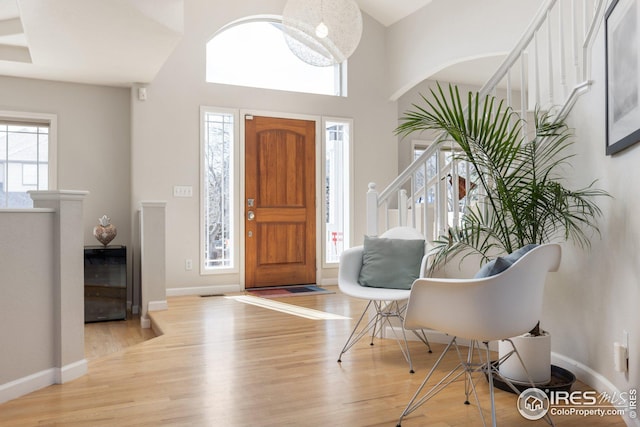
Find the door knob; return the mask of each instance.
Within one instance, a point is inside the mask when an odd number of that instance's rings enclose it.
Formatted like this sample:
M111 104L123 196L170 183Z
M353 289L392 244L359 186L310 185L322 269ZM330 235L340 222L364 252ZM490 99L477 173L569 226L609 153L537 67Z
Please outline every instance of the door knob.
M254 211L248 211L248 220L251 221L255 219L255 215Z

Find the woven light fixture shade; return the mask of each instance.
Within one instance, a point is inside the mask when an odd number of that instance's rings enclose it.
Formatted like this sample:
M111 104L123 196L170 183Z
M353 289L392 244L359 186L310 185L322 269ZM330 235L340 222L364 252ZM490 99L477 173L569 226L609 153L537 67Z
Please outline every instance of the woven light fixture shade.
M327 66L344 62L356 49L361 39L363 24L361 12L354 0L289 0L284 8L283 17L284 32L286 41L292 52L299 58L309 64L317 66Z

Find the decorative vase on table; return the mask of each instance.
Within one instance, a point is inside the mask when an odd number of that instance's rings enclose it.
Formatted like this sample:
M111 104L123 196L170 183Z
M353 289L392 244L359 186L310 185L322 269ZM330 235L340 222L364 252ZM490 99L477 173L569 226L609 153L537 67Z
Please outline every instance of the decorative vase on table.
M115 226L110 223L110 218L105 215L98 219L99 224L93 228L93 234L96 238L101 243L106 247L117 235L117 230Z

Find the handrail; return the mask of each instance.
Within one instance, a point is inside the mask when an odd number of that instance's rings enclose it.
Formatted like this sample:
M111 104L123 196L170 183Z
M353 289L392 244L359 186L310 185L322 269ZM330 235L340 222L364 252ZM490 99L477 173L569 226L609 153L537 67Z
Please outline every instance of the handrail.
M536 33L547 20L547 14L555 5L558 0L547 0L546 4L541 7L521 38L510 53L505 59L494 74L484 85L479 91L481 99L497 86L520 57L521 54L534 38Z
M520 113L525 114L531 107L527 100L528 95L538 103L541 93L539 70L540 62L548 66L548 75L541 77L549 80L542 82L547 85L549 102L544 105L557 105L555 112L559 117L563 117L571 110L579 95L587 90L590 85L590 72L591 50L598 29L603 19L606 0L586 0L580 3L585 22L581 25L576 19L578 3L571 2L571 41L564 44L565 24L562 1L554 0L546 0L536 13L520 39L495 72L478 91L480 97L488 96L506 77L507 87L507 101L510 106L511 94L511 71L515 69L520 60L521 104ZM458 199L457 185L453 186L449 195L443 196L443 187L437 185L437 181L445 176L441 164L437 162L437 171L428 184L425 176L425 184L416 191L414 178L422 170L427 171L427 161L438 153L442 140L446 138L446 133L441 133L424 151L383 190L376 194L376 202L369 204L368 213L375 206L379 209L386 206L388 219L389 206L393 196L404 188L411 188L411 193L407 200L415 207L417 196L427 195L427 188L432 188L436 193L436 201L432 208L436 217L433 221L442 226L444 219L437 216L447 214L438 203L452 203L453 198ZM560 47L551 44L552 36L551 17L556 5L560 21L559 31ZM575 74L569 73L570 87L567 83L565 49L572 49ZM548 57L538 58L538 37L547 38ZM534 55L534 65L529 70L534 76L527 75L524 61L526 53L532 49L529 56ZM561 102L555 104L554 97L556 88L560 88ZM456 221L460 214L460 206L456 206L451 214ZM377 223L377 211L372 218L368 218L368 224ZM558 72L557 63L559 63L560 78L554 81L554 72ZM457 171L448 166L451 174L457 180ZM561 49L555 53L560 57L559 62L553 55L553 49ZM404 214L407 207L403 206L399 212ZM579 31L582 42L575 38ZM411 215L415 222L415 208ZM546 23L546 32L541 31ZM534 96L529 92L536 90ZM590 15L592 22L587 22Z
M547 13L555 4L558 0L547 0L545 5L540 8L523 35L519 41L494 74L483 86L480 90L480 96L484 98L490 91L494 89L520 57L522 51L527 47L534 37L536 32L546 22ZM379 194L379 200L386 200L393 193L399 190L406 181L417 169L425 160L432 156L437 149L437 143L432 144L397 177ZM437 137L435 142L442 140L446 135L442 134ZM382 204L379 202L378 207Z

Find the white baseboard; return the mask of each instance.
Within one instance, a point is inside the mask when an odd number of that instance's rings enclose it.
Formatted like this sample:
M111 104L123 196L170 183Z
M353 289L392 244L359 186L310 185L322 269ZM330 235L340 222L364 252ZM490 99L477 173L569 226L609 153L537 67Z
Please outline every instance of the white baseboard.
M55 367L50 369L44 370L10 382L0 385L0 404L56 383L56 371Z
M145 329L149 329L151 326L151 322L149 318L145 315L141 316L140 320L140 324L141 328Z
M86 358L82 360L72 363L61 368L50 368L12 381L4 384L0 385L0 404L54 384L58 384L70 381L79 377L87 373L87 363Z
M201 295L199 296L208 295L221 295L225 293L238 292L242 291L242 287L238 284L233 284L229 285L214 285L198 287L174 288L170 288L166 290L166 296L182 296Z
M160 311L167 310L168 308L168 304L166 300L162 300L164 301L149 301L148 304L148 311Z
M571 371L577 379L583 382L595 390L600 393L605 392L611 395L620 395L621 391L610 381L606 377L587 366L566 356L553 352L551 355L552 364ZM628 415L627 410L622 417L628 427L640 427L640 419L631 419ZM623 390L623 392L628 392L628 390Z
M56 369L56 383L60 383L60 384L68 382L80 377L86 374L88 370L87 359L83 359L76 362L66 365L61 368Z
M321 286L327 286L338 285L338 279L336 278L330 278L326 279L322 279L320 285Z

